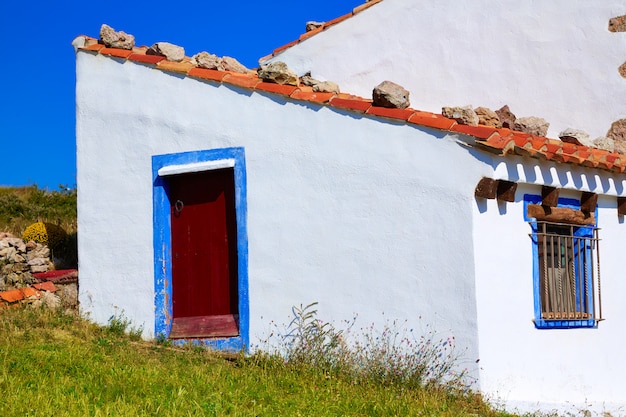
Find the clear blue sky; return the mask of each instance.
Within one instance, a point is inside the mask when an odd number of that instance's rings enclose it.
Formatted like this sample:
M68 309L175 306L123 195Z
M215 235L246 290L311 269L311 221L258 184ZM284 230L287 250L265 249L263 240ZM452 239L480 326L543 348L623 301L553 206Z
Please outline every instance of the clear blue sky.
M280 0L265 2L243 0L231 2L206 0L185 2L156 0L119 2L95 1L35 1L0 0L0 50L3 56L0 72L0 96L2 103L0 114L0 185L18 186L36 184L41 188L56 190L59 185L74 187L76 183L75 132L75 57L71 41L80 34L98 37L102 22L134 35L137 45L150 45L159 41L167 41L184 47L188 56L204 50L219 56L231 55L250 68L257 68L259 58L270 53L276 48L298 38L304 31L306 20L326 21L347 13L366 0L324 0L303 2Z

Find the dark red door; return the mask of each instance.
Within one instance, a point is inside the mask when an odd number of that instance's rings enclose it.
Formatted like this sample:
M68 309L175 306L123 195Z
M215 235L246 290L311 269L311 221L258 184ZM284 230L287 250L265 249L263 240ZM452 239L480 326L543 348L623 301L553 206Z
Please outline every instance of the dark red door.
M173 326L169 337L198 337L231 336L238 334L237 325L238 302L237 279L237 250L233 169L221 169L195 173L179 175L169 177L171 225Z

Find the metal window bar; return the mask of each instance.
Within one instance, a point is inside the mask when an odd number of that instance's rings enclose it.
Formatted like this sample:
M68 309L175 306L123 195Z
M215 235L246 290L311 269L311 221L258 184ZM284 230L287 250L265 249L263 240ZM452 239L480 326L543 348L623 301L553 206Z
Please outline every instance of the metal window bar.
M530 235L538 246L541 318L545 320L602 320L599 250L599 244L598 229L594 227L546 222L536 222L536 231ZM576 232L583 227L591 231L582 237Z

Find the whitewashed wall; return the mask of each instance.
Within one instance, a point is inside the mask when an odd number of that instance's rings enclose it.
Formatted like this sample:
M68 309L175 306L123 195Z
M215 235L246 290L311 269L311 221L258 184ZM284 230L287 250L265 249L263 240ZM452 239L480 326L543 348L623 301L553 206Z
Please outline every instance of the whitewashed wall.
M428 325L444 337L454 335L471 374L477 376L477 333L472 234L473 189L479 177L490 171L450 137L415 127L366 118L354 114L234 88L218 86L86 52L77 53L77 124L80 290L81 308L99 322L106 322L112 314L123 312L151 338L154 325L154 296L151 155L227 147L245 147L247 171L250 319L252 344L267 336L270 322L286 323L292 306L317 301L321 318L339 323L358 314L356 328L374 323L381 329L385 320L408 319L407 326L420 330Z
M522 168L529 160L513 157L506 160L495 158L493 162L501 178L524 182L517 188L515 203L501 203L479 199L474 203L474 246L476 265L481 388L492 401L521 411L556 410L578 414L585 409L600 414L608 410L614 416L623 416L626 409L626 383L622 376L626 371L626 364L623 360L623 347L626 343L626 305L623 301L626 291L626 283L623 278L623 243L626 239L626 223L618 216L616 196L624 193L623 176L570 168L566 165L542 164L536 169ZM596 328L539 330L534 327L532 248L529 225L524 221L523 194L541 195L541 183L564 188L559 197L580 199L581 193L567 188L582 188L603 194L598 200L598 225L600 234L602 293L603 320Z
M587 131L592 139L606 134L612 122L626 117L626 80L619 75L618 67L626 61L626 34L608 32L609 18L626 14L626 3L622 0L505 0L501 1L479 0L470 1L447 0L434 1L386 0L284 51L272 59L285 62L300 75L310 70L315 78L336 81L344 91L370 98L373 87L384 80L396 82L410 91L412 107L440 113L442 106L472 105L497 109L507 104L518 117L529 116L543 117L551 123L549 135L554 138L564 129L570 127Z

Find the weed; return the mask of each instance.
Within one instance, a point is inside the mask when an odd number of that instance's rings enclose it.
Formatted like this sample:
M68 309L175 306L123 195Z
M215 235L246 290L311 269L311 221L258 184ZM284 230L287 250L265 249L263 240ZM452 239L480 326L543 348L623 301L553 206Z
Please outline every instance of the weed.
M292 308L293 319L283 330L274 324L274 330L265 342L267 351L272 355L282 357L285 363L296 366L308 366L322 370L330 375L343 375L349 378L353 383L402 386L408 388L431 387L438 389L466 392L473 382L464 370L459 370L461 358L456 349L454 337L439 338L435 331L428 326L423 334L416 335L413 329L406 329L407 322L394 321L386 323L382 330L377 330L374 325L354 331L355 316L352 321L346 321L347 327L344 331L317 318L316 302L311 304Z

